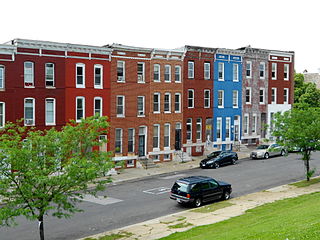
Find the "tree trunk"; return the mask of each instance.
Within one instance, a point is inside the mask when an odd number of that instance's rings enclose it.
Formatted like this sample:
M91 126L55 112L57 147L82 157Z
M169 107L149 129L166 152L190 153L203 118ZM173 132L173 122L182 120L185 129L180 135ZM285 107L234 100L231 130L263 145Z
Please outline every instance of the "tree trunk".
M309 173L310 169L309 160L310 159L306 160L306 165L307 177L307 181L310 181L310 174Z
M44 225L43 216L44 215L40 216L38 220L39 220L39 226L40 240L44 240Z

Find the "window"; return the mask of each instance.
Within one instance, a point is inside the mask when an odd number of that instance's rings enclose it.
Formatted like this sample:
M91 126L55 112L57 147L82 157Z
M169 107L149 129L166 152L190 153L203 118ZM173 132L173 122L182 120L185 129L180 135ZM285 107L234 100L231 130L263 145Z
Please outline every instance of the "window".
M257 133L257 115L255 114L253 114L252 129L252 133L255 134Z
M76 64L76 87L79 88L85 88L85 65L81 63L77 63L79 64Z
M107 152L107 135L100 135L99 137L99 141L101 144L99 147L99 151L102 152Z
M224 106L224 90L218 90L218 108L223 108Z
M219 81L223 81L224 79L224 63L219 62L218 65L218 79Z
M246 104L251 104L251 87L247 87L245 91L245 100Z
M193 79L194 77L194 62L192 61L188 61L188 77L189 79Z
M4 76L5 78L4 66L1 66L0 64L0 89L3 89L5 85L4 82L5 84Z
M206 121L206 129L205 127L206 140L211 141L213 140L213 136L211 135L213 135L212 128L213 123L212 120L214 119L210 118L207 118Z
M145 81L145 67L144 63L137 63L137 71L138 83L144 83Z
M27 126L34 126L35 124L35 99L33 98L25 98L24 101L24 124Z
M116 128L115 131L115 153L122 153L122 144L123 132L121 128Z
M24 62L24 86L27 87L34 87L34 63L32 62Z
M45 103L45 121L47 126L50 125L55 125L55 99L53 98L46 98Z
M204 108L210 108L210 90L204 90Z
M276 97L277 94L276 93L277 89L276 88L272 88L271 91L271 102L272 104L276 103L277 95Z
M175 113L180 113L181 111L181 94L179 93L175 93Z
M217 141L221 141L222 135L222 119L223 118L219 117L217 119L217 129L216 127L217 131Z
M264 88L260 88L259 93L259 103L261 104L265 104L265 89Z
M181 66L175 66L175 82L181 82Z
M164 96L164 112L166 113L170 113L171 111L171 94L169 93L165 93Z
M192 119L190 118L188 118L186 124L186 136L187 134L186 139L188 140L192 140Z
M231 119L230 117L226 117L226 127L225 138L226 140L230 140L230 133L231 129L230 131L231 125Z
M274 120L274 112L271 112L270 115L270 132L272 132L274 128L275 123L273 122Z
M55 81L54 70L54 64L52 63L46 63L45 66L45 81L46 87L55 87L55 83L54 79Z
M193 89L189 89L188 92L188 108L194 108L194 91Z
M201 118L197 118L196 125L196 140L202 140L202 120Z
M101 117L103 115L102 112L102 98L100 97L95 97L94 100L94 115L97 115Z
M289 64L284 64L284 80L289 80Z
M158 64L154 64L154 82L160 82L160 65Z
M144 116L145 114L145 97L143 96L138 96L137 99L137 106L138 116Z
M76 121L78 122L82 121L80 120L85 117L85 98L83 97L76 97Z
M117 61L117 82L125 82L125 62L123 61Z
M170 148L170 124L168 123L164 125L164 148Z
M204 65L204 78L205 80L209 80L210 78L210 63L209 62L205 62Z
M94 65L94 88L97 88L102 89L103 87L103 66L101 65Z
M252 62L250 61L249 60L246 64L246 76L247 78L251 78L252 76Z
M284 88L284 103L287 104L289 103L289 89L288 88Z
M4 127L5 125L5 104L4 102L0 102L0 128Z
M238 108L238 91L237 90L233 90L233 96L232 94L233 98L232 100L233 104L233 108Z
M237 64L233 64L233 81L239 81L239 65Z
M260 62L259 67L259 73L260 79L265 79L265 62Z
M250 115L246 114L244 116L244 129L243 127L244 134L248 134L249 130L249 116Z
M160 93L154 93L153 100L153 112L156 113L160 113Z
M134 143L135 129L133 128L129 128L128 131L128 152L132 153L133 151L134 153L134 147L135 141Z
M116 109L117 117L124 117L125 115L125 96L117 96Z
M272 63L272 71L271 76L272 74L272 80L276 80L277 76L277 63Z
M165 65L165 66L164 81L167 82L171 82L171 66L169 65Z
M155 124L154 126L153 124L153 148L159 149L160 147L159 139L160 135L160 126L159 124Z

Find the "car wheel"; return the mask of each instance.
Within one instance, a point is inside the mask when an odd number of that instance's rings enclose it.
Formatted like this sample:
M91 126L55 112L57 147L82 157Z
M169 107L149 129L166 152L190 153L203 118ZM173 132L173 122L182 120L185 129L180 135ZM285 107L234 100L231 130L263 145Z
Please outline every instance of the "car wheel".
M219 168L219 164L218 163L214 163L214 165L213 165L215 169Z
M230 197L230 192L229 191L225 191L222 196L222 199L226 200L230 199L231 195Z
M264 158L267 159L269 158L269 153L265 153Z
M236 159L232 159L232 164L235 165L236 163Z
M200 198L196 198L194 202L194 206L196 207L200 207L202 204L202 202Z
M285 154L285 150L281 150L281 156L284 156Z

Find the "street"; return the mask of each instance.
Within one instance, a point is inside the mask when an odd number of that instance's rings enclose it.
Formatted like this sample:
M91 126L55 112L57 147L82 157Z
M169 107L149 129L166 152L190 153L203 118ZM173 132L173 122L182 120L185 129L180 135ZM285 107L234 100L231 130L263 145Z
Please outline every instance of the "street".
M252 160L250 159L240 159L236 165L231 165L215 169L202 169L198 168L167 174L158 175L123 183L108 185L105 191L99 193L99 198L86 197L84 202L79 205L85 211L76 214L69 219L59 219L48 216L45 219L45 236L47 240L62 239L75 239L88 236L109 230L122 227L166 215L186 210L189 207L184 207L169 199L169 195L170 189L175 180L182 177L193 175L203 175L210 176L216 179L225 181L232 184L233 192L231 197L235 197L304 179L305 172L301 156L297 154L290 154L286 157L273 157L267 160L263 159ZM10 228L1 227L0 236L0 240L10 240L14 239L25 240L29 240L38 239L38 223L29 221L22 217L18 219L19 226ZM311 168L316 168L316 175L319 175L320 163L320 152L312 153Z

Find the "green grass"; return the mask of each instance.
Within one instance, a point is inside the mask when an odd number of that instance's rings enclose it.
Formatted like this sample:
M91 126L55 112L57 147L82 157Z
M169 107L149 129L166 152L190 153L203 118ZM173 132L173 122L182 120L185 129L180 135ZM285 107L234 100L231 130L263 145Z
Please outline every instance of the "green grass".
M217 202L209 205L203 206L203 207L192 210L191 210L192 212L203 213L213 212L219 209L220 209L234 205L234 204L231 203L227 201L220 201L222 202Z
M309 186L313 184L315 184L320 182L320 177L316 178L310 179L310 181L305 180L290 184L291 185L301 188L299 187L305 187Z
M167 227L171 229L184 228L190 226L194 225L193 224L186 222L181 222L183 223L179 223L174 225L170 225Z
M83 240L115 240L120 239L125 237L129 237L133 235L132 233L126 232L120 232L122 233L108 235L98 238L86 238Z
M172 239L177 240L194 240L199 239L208 240L212 239L217 240L320 240L320 192L301 196L296 198L286 199L267 204L247 211L245 214L224 221L209 225L196 227L184 232L176 233L161 239L166 240Z

